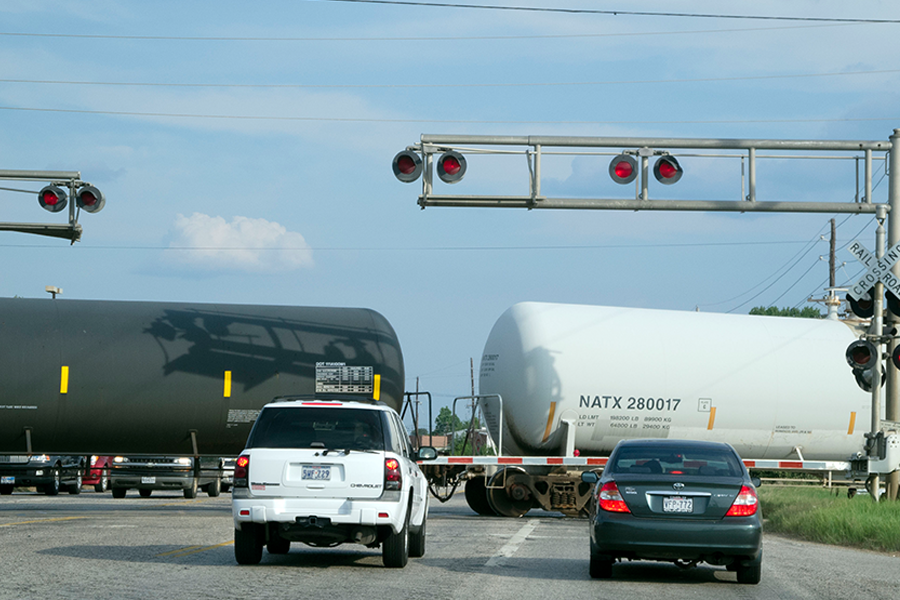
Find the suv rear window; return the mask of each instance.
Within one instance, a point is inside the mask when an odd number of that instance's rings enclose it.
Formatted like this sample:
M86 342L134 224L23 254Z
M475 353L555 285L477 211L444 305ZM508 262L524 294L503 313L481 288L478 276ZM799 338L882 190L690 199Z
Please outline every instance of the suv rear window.
M381 415L381 411L357 409L336 409L323 407L295 408L286 408L273 407L262 410L250 434L247 445L248 448L314 448L364 450L384 450L384 436Z

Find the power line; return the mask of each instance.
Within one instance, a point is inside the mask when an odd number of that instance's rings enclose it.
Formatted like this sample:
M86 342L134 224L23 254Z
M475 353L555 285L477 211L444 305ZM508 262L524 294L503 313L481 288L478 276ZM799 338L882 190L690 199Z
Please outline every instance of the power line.
M144 82L14 79L0 79L0 83L23 84L97 86L149 87L203 88L276 89L386 88L500 88L523 87L560 87L684 83L722 82L833 77L900 73L900 69L881 70L771 75L669 79L587 81L579 82L519 82L461 83L419 83L405 84L388 83L366 84L259 84L151 82Z
M801 258L806 255L818 240L824 227L824 225L815 235L812 239L802 243L809 246L804 253L803 248L784 264L758 283L747 290L729 299L714 303L703 304L697 306L715 306L729 303L751 292L776 275L781 269L786 269L782 274L775 279L772 283L757 294L729 311L733 311L754 299L767 290L782 277L794 267L787 268L789 263L799 256Z
M484 124L549 125L601 125L624 124L666 125L689 124L747 124L868 122L895 122L900 120L899 116L881 117L781 119L746 119L644 120L568 121L534 120L438 119L419 118L415 119L399 119L348 117L327 117L263 115L239 115L126 111L23 107L0 106L0 110L34 112L102 115L159 118L239 120L250 121L322 122L381 123L397 123Z
M769 289L795 267L815 246L815 240L813 240L808 247L791 266L758 293L740 304L725 312L731 313L757 298ZM816 237L818 238L819 234L817 232Z
M576 14L589 14L613 16L635 16L730 19L750 20L788 21L843 23L867 23L896 24L900 23L900 19L843 18L829 17L805 17L750 15L736 15L713 13L686 13L643 11L584 9L553 7L538 7L437 3L432 3L396 0L323 0L330 2L335 2L426 7L491 10L525 12Z
M469 36L397 36L318 37L312 36L291 37L259 36L179 36L157 35L89 34L33 32L0 32L0 37L18 37L115 40L128 41L179 41L202 42L299 42L307 43L316 42L411 42L504 40L565 39L621 37L687 35L773 31L807 29L852 25L853 24L832 24L802 25L770 27L728 28L694 30L635 32L613 32L570 34L493 35Z
M677 243L640 244L567 245L555 246L443 246L421 247L288 247L212 246L95 246L78 245L78 249L91 250L193 251L209 251L213 250L228 251L264 250L281 251L417 251L498 251L593 250L637 249L654 248L730 247L743 246L760 246L806 244L810 242L782 240L781 241ZM43 244L0 244L0 247L17 248L59 248L59 245Z

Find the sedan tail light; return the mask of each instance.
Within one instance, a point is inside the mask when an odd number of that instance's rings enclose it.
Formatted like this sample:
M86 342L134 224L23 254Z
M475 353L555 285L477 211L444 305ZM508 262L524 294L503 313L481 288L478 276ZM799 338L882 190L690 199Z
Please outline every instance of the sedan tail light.
M610 481L603 485L598 495L598 499L599 507L603 510L610 512L630 513L631 512L622 497L615 482Z
M746 486L742 486L740 493L736 497L725 516L743 517L755 515L759 505L758 496L753 488Z

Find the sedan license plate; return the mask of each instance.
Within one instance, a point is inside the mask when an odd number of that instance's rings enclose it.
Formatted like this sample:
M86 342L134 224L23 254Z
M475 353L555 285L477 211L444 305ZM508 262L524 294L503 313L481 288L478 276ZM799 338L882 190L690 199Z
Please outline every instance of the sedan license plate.
M15 476L0 476L0 485L14 485L15 483Z
M142 476L141 479L141 483L144 484L155 484L156 482L156 477L154 476Z
M301 475L301 479L306 480L325 481L330 480L331 466L302 466Z
M663 512L670 513L689 513L693 512L693 498L682 496L675 496L673 497L665 497L663 500Z

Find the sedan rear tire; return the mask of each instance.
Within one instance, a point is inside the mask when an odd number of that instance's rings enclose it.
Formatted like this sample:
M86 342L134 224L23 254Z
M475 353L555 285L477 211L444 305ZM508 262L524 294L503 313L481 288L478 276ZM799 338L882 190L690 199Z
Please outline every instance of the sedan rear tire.
M755 585L759 583L761 579L761 572L762 552L760 551L757 560L746 566L738 564L736 569L737 579L738 583Z
M592 541L591 546L589 572L592 579L608 579L612 577L612 567L615 560L607 556L599 555L595 549Z

